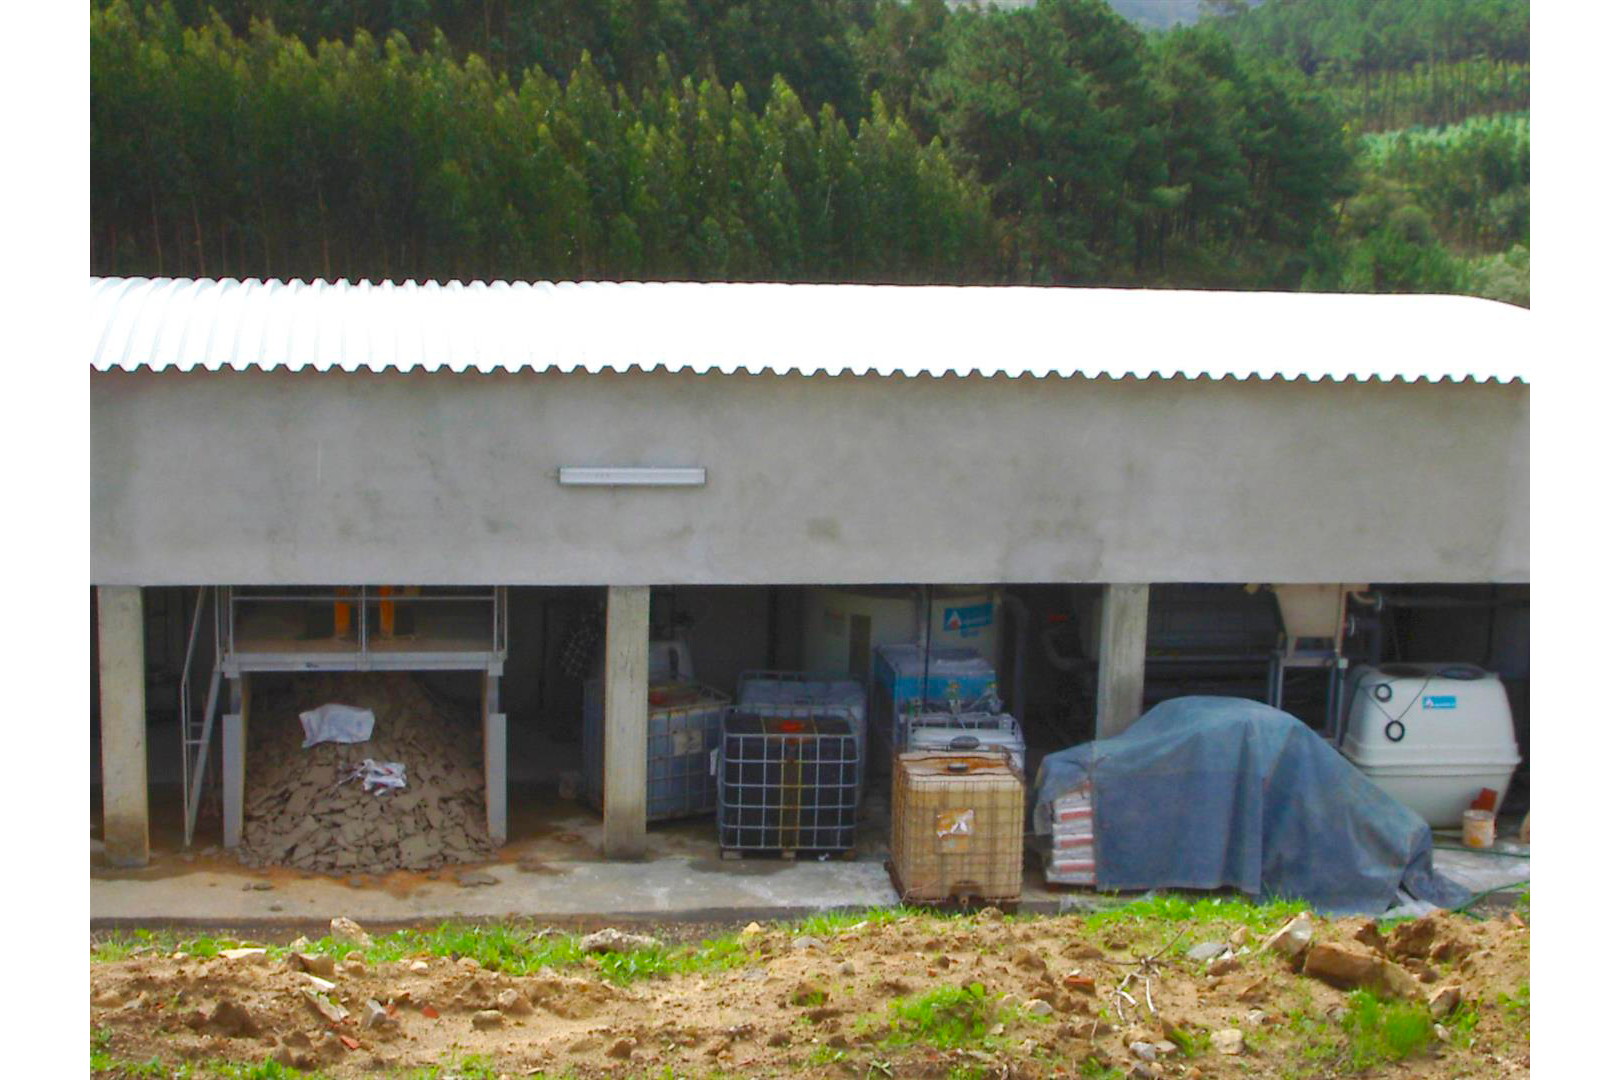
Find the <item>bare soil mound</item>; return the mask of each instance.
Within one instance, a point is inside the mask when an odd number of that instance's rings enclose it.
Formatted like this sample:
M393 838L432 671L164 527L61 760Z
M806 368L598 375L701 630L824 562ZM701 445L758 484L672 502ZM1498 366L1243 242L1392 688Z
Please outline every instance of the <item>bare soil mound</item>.
M1355 1043L1346 1018L1369 999L1303 971L1303 965L1264 946L1264 936L1197 922L1177 941L1174 925L1117 925L1090 931L1074 916L1031 919L903 917L891 923L851 926L811 936L781 926L744 931L745 961L735 966L612 983L589 964L522 976L481 969L471 958L428 957L337 963L324 998L347 1014L335 1021L305 995L318 987L303 970L262 957L196 959L138 958L92 964L92 1030L114 1061L276 1060L338 1077L453 1063L473 1054L488 1059L491 1075L1029 1077L1116 1075L1134 1077L1344 1076L1521 1077L1529 1072L1528 929L1513 916L1481 922L1444 914L1398 936L1368 934L1365 920L1315 921L1313 944L1399 966L1411 977L1403 1003L1417 1043L1398 1058L1358 1058L1378 1041ZM1443 998L1431 1019L1429 998L1452 988L1456 999Z

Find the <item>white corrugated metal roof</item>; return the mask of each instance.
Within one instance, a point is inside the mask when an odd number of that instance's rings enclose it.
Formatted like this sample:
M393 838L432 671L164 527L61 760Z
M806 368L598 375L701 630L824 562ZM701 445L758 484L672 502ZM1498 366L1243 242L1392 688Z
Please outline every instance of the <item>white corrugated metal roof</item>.
M1123 377L1190 377L1468 380L1527 378L1531 313L1508 305L1463 297L1006 287L652 283L349 284L265 281L91 278L91 366L96 370L149 368L372 370L681 370L735 372Z

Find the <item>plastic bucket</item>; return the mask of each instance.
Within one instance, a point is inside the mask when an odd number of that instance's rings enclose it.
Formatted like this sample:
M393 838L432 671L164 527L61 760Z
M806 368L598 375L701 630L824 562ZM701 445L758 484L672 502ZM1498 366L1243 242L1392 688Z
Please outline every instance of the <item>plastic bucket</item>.
M1492 848L1495 842L1495 814L1489 811L1469 809L1463 813L1463 845L1473 848Z

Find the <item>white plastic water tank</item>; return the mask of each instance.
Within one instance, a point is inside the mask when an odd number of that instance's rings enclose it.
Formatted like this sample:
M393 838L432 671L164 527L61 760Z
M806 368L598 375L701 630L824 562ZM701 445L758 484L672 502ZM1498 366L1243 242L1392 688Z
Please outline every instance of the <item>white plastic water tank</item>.
M870 680L873 648L895 644L920 644L928 634L934 647L965 647L973 649L993 665L999 664L1000 593L996 589L940 587L932 588L932 628L921 623L922 593L919 588L899 586L833 588L817 586L806 589L803 612L804 642L803 668L814 671L848 673L865 682Z
M1466 663L1396 663L1353 668L1348 681L1341 753L1379 787L1437 828L1459 828L1464 812L1484 787L1496 791L1498 808L1520 759L1507 695L1498 675Z

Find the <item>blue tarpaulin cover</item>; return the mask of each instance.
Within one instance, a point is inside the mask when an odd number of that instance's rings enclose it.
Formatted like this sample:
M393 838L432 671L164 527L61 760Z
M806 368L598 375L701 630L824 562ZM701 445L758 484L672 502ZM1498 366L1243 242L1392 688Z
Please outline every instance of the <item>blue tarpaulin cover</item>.
M1235 888L1250 896L1300 898L1324 914L1381 913L1397 901L1398 888L1440 907L1456 907L1468 899L1467 891L1433 871L1431 830L1419 816L1384 793L1307 726L1283 711L1244 699L1198 696L1168 700L1147 711L1123 734L1070 748L1045 757L1036 779L1036 831L1050 833L1050 803L1090 779L1095 817L1095 870L1098 889Z

